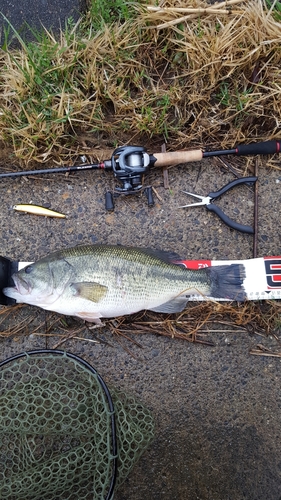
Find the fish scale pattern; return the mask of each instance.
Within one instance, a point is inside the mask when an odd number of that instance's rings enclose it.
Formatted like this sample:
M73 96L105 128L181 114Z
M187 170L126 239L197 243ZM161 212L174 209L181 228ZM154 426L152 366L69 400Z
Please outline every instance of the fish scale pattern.
M31 499L53 500L57 499L74 500L78 498L101 500L111 498L112 482L116 478L116 487L123 482L131 469L153 438L154 424L151 413L133 398L114 390L110 391L114 409L111 408L100 377L94 370L90 371L75 358L70 357L66 353L54 351L50 354L45 352L27 353L0 366L0 497L9 500ZM116 426L117 455L113 455L114 430L112 424L113 413L115 418ZM117 480L116 475L115 460L117 460Z

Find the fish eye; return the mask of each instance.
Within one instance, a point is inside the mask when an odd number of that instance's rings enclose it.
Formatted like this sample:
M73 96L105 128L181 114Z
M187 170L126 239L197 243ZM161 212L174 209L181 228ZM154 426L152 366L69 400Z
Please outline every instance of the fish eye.
M27 266L25 269L25 273L29 274L30 273L32 272L33 268L33 266L31 265Z

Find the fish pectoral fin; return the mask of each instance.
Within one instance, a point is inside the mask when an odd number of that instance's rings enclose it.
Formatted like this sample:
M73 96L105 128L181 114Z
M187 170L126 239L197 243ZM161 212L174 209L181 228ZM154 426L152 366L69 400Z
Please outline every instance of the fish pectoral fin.
M95 282L79 282L77 283L73 283L72 282L71 287L74 291L74 295L77 296L81 297L96 303L100 301L106 294L108 290L109 289L105 286Z
M186 306L187 302L187 298L182 296L179 296L172 300L162 304L161 305L154 308L148 309L154 312L165 313L174 313L183 311Z

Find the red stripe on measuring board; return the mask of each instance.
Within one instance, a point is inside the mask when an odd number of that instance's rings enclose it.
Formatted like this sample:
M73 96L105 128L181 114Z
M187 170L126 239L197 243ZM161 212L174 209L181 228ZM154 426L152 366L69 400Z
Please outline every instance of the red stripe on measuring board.
M181 265L187 268L187 269L198 270L204 268L213 266L212 265L212 261L210 260L181 260L177 261L173 261L173 263Z

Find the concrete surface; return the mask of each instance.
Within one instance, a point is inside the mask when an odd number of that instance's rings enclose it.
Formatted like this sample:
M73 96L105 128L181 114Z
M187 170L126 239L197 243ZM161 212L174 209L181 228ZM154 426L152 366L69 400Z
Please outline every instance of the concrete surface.
M141 343L140 347L125 339L112 335L105 327L101 332L84 330L78 336L87 339L101 338L111 344L94 344L85 340L69 340L60 346L81 356L93 365L109 384L132 394L150 408L156 419L156 439L146 452L115 496L115 500L196 500L281 500L281 435L280 358L249 355L249 351L261 341L261 337L218 325L214 325L213 329L221 331L207 334L207 339L213 341L213 347L196 344L151 334L137 335L131 332L131 338ZM182 189L204 194L217 189L233 179L233 174L224 170L218 159L213 158L199 163L173 167L169 172L170 190L164 190L161 170L151 170L145 182L154 185L161 200L155 197L155 206L148 209L145 197L137 196L117 199L114 213L104 211L104 192L115 184L110 172L81 172L68 177L58 174L52 176L1 180L0 193L2 203L0 221L1 235L1 254L16 260L33 260L59 248L96 242L127 244L172 250L187 258L243 259L252 257L253 236L229 230L215 215L202 208L192 209L177 209L188 200ZM259 168L259 214L258 255L280 255L281 249L279 229L281 192L280 171L269 169L264 161ZM21 310L15 310L13 320L19 323L27 310L35 320L23 333L9 337L0 336L1 348L0 360L24 350L55 346L59 337L33 335L34 324L42 324L36 334L44 334L53 316L38 309L27 307ZM231 216L244 223L253 224L253 194L251 189L240 187L221 198L220 205ZM68 214L68 220L44 218L16 213L11 209L15 203L31 203L45 205ZM280 348L273 337L262 338L262 343L269 347ZM1 171L7 171L8 167L2 150ZM4 321L0 326L2 332L10 326ZM242 164L253 166L253 161L242 160ZM160 151L160 145L154 145L153 152ZM244 175L252 174L246 167ZM74 326L84 326L78 320ZM49 333L56 332L55 325Z

